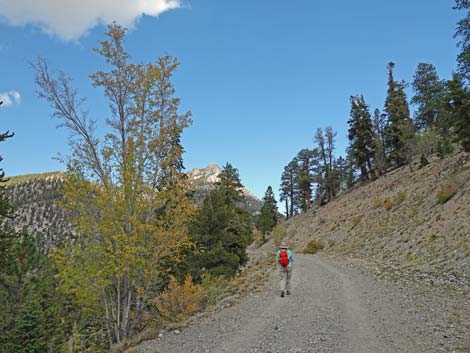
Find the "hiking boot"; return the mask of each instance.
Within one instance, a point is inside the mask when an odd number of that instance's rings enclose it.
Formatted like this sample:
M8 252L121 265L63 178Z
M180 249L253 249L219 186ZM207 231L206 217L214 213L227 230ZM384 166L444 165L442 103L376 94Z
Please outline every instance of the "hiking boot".
M281 297L284 297L284 291L281 291Z
M288 289L286 293L288 295L290 295L291 293Z

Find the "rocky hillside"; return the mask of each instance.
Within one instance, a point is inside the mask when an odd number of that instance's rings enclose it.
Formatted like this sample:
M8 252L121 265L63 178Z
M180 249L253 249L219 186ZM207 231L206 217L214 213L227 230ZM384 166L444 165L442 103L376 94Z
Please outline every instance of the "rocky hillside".
M435 160L423 168L411 172L408 167L404 167L368 184L349 191L323 207L312 209L306 213L295 217L287 222L288 237L297 251L302 251L309 241L317 240L325 246L323 253L357 258L403 272L409 272L431 282L436 276L445 281L452 281L468 285L470 278L470 154L458 153L445 160Z
M4 229L13 230L17 232L22 232L33 235L38 241L47 251L52 244L57 244L62 238L72 236L74 232L72 225L64 211L58 206L61 196L61 189L63 185L63 174L59 172L12 177L7 184L6 192L11 203L16 211L17 216L14 220L9 220L3 224Z
M222 170L217 164L209 164L206 168L198 169L193 169L188 172L188 177L192 182L196 191L195 194L195 199L197 204L201 204L203 199L209 192L215 188L215 183L220 179L218 177ZM244 207L246 207L252 214L256 214L261 208L261 203L259 199L246 188L244 186L241 190L245 197Z
M17 218L8 221L3 224L4 229L13 230L17 232L23 232L34 235L47 251L52 244L57 244L64 237L73 236L74 232L71 222L65 213L58 205L64 180L62 173L58 172L29 175L11 177L8 183L6 192L12 204L16 210ZM188 176L194 183L196 204L201 204L204 196L215 187L221 168L215 164L211 164L205 169L194 169L188 172ZM243 192L246 196L245 207L254 214L260 209L260 201L244 187Z

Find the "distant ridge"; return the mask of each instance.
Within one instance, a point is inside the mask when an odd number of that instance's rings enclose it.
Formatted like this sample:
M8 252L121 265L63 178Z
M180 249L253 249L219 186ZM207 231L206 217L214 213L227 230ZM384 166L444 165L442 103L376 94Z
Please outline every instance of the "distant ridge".
M30 181L37 179L41 179L56 178L63 179L64 175L64 172L58 171L52 171L54 172L38 173L13 176L9 176L7 177L8 181L5 184L6 186L14 184L27 182Z
M51 172L11 176L6 184L6 194L15 210L16 218L12 220L7 220L3 225L4 230L27 233L33 235L44 252L48 252L52 245L58 244L64 239L76 235L72 222L63 209L58 206L65 178L65 172L55 171ZM186 174L193 183L195 204L200 205L204 197L214 188L222 169L217 164L211 164L204 168L191 170ZM254 195L245 188L241 189L247 198L243 205L254 215L259 211L261 203Z

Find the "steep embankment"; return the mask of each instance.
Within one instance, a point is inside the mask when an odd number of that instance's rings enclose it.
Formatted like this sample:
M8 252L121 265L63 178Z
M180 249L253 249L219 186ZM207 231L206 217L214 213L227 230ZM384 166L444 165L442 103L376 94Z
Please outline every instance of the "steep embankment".
M411 272L418 276L431 281L437 277L444 281L451 281L467 285L470 278L470 154L460 153L445 160L436 160L423 168L411 172L408 167L401 168L367 185L360 187L340 196L325 206L295 217L287 222L288 237L297 250L301 251L310 240L320 240L325 246L324 253L331 255L348 256L361 259L403 272ZM446 203L442 201L454 194Z

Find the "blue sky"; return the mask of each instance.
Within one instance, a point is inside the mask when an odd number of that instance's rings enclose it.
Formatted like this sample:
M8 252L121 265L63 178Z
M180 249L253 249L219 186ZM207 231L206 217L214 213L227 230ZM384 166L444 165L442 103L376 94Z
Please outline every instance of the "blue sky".
M65 8L57 8L57 1L43 0L34 5L28 0L0 1L0 66L1 70L0 93L18 92L21 99L10 93L11 106L0 108L1 129L15 132L15 137L0 145L0 154L5 158L1 164L7 175L13 175L63 170L64 166L51 158L59 152L67 153L67 132L57 128L47 103L38 99L35 92L33 72L28 63L39 55L47 58L51 68L64 70L71 75L81 94L87 98L91 115L101 121L107 116L107 105L100 91L91 87L88 75L103 66L103 62L92 50L103 37L105 23L115 19L133 27L125 45L136 61L148 61L166 53L178 58L181 64L174 81L178 95L182 100L182 110L192 110L194 123L184 134L185 164L188 169L229 161L239 169L243 183L261 198L269 184L277 192L283 168L301 148L313 148L312 138L316 128L331 125L337 132L337 154L342 154L347 144L346 134L350 95L363 94L371 109L383 107L387 78L386 65L391 60L396 63L395 78L411 82L417 63L433 62L442 78L449 78L456 65L456 40L452 38L456 22L463 14L452 10L452 0L360 0L356 1L258 0L217 1L213 0L155 1L127 0L118 6L109 0L69 0ZM133 8L136 2L146 3L147 8Z

